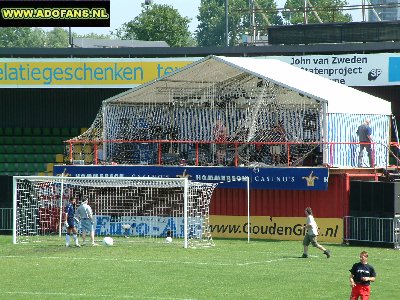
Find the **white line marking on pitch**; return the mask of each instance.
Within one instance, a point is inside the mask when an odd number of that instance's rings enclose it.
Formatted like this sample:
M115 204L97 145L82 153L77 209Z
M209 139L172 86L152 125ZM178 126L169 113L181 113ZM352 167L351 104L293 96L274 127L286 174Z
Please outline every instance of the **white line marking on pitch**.
M290 257L286 258L283 258L270 260L254 262L240 263L236 265L243 266L256 264L269 263L277 262L281 261L299 259L298 257Z
M282 258L260 261L254 261L243 263L239 263L231 262L233 263L210 262L203 262L183 261L179 262L182 264L195 265L201 265L224 266L246 266L251 265L260 264L264 263L265 264L287 260L300 259L296 257L288 257L286 258ZM37 257L33 259L51 259L58 260L62 259L75 260L81 260L112 261L129 262L152 263L170 263L170 260L156 260L134 259L129 259L107 258L101 258L103 259L95 258L91 258L85 257L81 258L77 257L58 257L55 256L51 257ZM0 257L5 258L31 258L33 257L17 256L0 256ZM314 257L317 258L317 256Z
M157 260L135 259L129 259L107 258L101 258L103 259L95 258L90 258L86 257L82 258L72 257L37 257L33 259L53 259L58 260L62 259L75 260L86 260L105 261L109 261L130 262L155 263L168 263L168 264L172 261L168 260ZM239 265L241 264L230 263L208 262L202 262L184 261L179 262L182 264L204 265L211 265L226 266ZM0 256L2 258L19 258L28 259L33 257L15 256Z
M100 297L107 298L112 298L116 295L98 294L89 294L75 293L43 292L29 292L17 291L19 292L11 291L13 292L7 291L1 291L0 289L0 292L4 294L14 295L32 295L39 296L37 295L47 296L60 296L81 297L87 297L96 298ZM149 299L182 300L195 300L191 298L185 298L157 297L136 296L132 295L118 295L118 298L135 299Z

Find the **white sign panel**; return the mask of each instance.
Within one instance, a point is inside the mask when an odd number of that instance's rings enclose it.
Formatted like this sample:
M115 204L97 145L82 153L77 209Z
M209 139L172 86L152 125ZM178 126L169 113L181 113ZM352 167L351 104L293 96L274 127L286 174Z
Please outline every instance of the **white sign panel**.
M268 58L277 59L313 73L317 74L337 82L350 86L375 86L400 85L400 54L383 53L385 54L357 54L335 55L314 55L292 56L271 56L262 58Z

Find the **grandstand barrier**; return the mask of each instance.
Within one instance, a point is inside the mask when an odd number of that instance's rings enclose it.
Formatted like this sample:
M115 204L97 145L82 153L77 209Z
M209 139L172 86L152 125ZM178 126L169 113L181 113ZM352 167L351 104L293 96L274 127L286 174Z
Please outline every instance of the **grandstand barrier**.
M72 164L76 161L82 161L86 164L107 164L111 163L122 164L163 165L184 165L209 166L217 165L230 166L246 166L257 163L261 166L268 166L272 165L284 167L291 166L312 166L317 165L336 166L343 162L347 165L348 161L354 166L358 165L358 153L360 144L371 144L373 156L373 165L376 166L375 157L379 151L381 166L386 166L388 161L387 156L387 147L376 143L342 142L240 142L222 142L175 140L174 141L158 140L68 140L66 144L66 156L63 162ZM279 163L272 163L270 146L281 146ZM327 155L326 162L323 161L323 150ZM222 148L223 159L218 159Z
M0 234L11 234L13 229L13 209L11 208L0 208Z
M395 249L400 249L400 215L396 215L392 218L366 217L344 216L344 242L353 245L364 245L369 246L392 247Z

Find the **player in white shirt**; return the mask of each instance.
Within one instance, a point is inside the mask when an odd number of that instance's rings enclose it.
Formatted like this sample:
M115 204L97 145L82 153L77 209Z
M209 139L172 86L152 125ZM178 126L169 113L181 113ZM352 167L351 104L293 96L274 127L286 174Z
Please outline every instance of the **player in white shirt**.
M302 257L303 258L308 258L308 247L310 243L315 247L323 251L323 253L328 257L326 258L330 258L331 254L330 251L325 248L317 242L317 236L319 235L318 231L318 227L312 213L312 209L308 206L305 210L306 218L307 216L305 228L307 232L306 233L303 240L304 251Z

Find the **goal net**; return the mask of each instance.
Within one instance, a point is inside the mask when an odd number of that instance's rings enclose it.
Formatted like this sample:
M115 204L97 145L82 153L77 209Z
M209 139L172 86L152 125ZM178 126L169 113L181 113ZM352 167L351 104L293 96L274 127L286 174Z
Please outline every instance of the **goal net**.
M209 206L212 194L216 184L190 181L185 178L165 178L111 177L107 178L97 177L54 177L14 176L13 181L14 214L13 243L34 242L49 242L60 243L60 236L66 229L63 225L63 216L64 208L71 197L77 197L76 208L81 204L83 198L87 198L93 210L95 233L97 239L106 236L112 236L116 238L130 238L129 241L150 241L166 242L166 237L171 237L173 242L177 244L183 243L183 247L212 246L213 242L209 226Z

